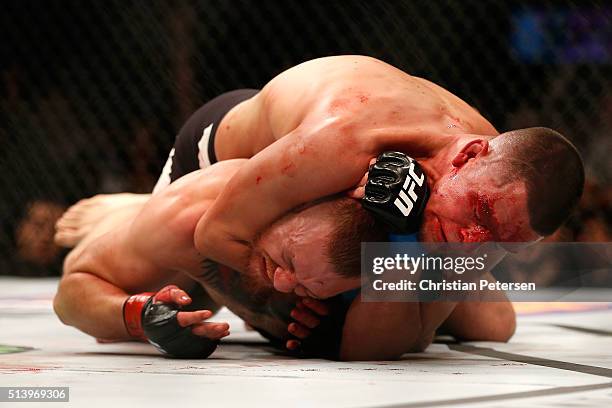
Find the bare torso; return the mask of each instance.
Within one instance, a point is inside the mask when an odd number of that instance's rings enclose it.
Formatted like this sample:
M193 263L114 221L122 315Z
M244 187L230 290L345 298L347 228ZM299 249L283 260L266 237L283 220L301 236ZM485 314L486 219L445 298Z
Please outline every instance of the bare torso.
M430 81L410 75L392 66L374 58L350 55L329 57L312 60L296 66L282 73L269 82L255 97L238 105L227 114L219 127L215 143L216 155L222 160L239 157L250 157L300 126L317 128L339 122L352 132L367 137L387 134L423 132L439 135L451 133L496 134L496 130L483 116L461 99Z
M409 75L390 65L370 57L358 56L335 56L308 61L283 72L268 83L259 94L233 108L222 120L215 141L216 156L222 160L239 157L250 158L249 162L237 173L196 228L195 242L205 255L241 271L249 257L248 242L274 220L298 205L354 187L363 176L371 158L386 150L400 150L417 159L428 161L463 134L495 136L499 133L486 119L461 99L429 81Z

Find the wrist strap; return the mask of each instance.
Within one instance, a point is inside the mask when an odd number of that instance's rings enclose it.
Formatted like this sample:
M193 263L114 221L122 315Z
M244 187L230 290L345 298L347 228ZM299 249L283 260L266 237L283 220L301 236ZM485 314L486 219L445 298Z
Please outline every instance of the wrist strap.
M155 294L154 292L146 292L130 296L123 304L123 317L124 323L129 335L136 338L144 338L144 333L142 325L142 310L145 304L149 299L149 298Z

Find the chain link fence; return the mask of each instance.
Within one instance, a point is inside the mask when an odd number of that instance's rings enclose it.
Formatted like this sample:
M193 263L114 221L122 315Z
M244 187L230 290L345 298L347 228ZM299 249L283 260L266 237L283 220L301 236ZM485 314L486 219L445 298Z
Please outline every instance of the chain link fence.
M0 138L0 274L37 275L59 274L64 253L52 244L53 224L64 208L83 197L103 192L150 192L181 124L202 103L226 90L261 87L279 72L308 59L335 54L368 54L442 85L470 103L494 123L500 131L534 125L550 126L569 136L583 152L588 165L589 183L583 208L564 231L564 238L610 240L611 135L612 7L597 3L561 1L532 2L432 1L301 1L291 0L145 1L7 0L0 15L1 51Z

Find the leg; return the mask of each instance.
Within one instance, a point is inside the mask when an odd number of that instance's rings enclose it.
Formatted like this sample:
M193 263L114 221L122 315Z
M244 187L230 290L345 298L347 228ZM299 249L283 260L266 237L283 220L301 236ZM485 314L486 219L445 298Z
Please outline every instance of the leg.
M55 241L58 245L70 248L75 246L89 235L99 236L133 217L151 196L147 194L135 194L124 193L118 194L97 195L80 201L68 209L58 221L56 225Z

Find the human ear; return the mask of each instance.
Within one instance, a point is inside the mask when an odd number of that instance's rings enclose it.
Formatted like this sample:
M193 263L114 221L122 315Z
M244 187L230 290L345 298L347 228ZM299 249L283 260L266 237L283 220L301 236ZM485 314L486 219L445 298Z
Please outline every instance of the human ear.
M474 158L485 155L488 153L489 144L487 140L480 139L470 140L467 144L466 143L463 147L452 160L452 166L456 168L460 168L470 160L468 159Z

